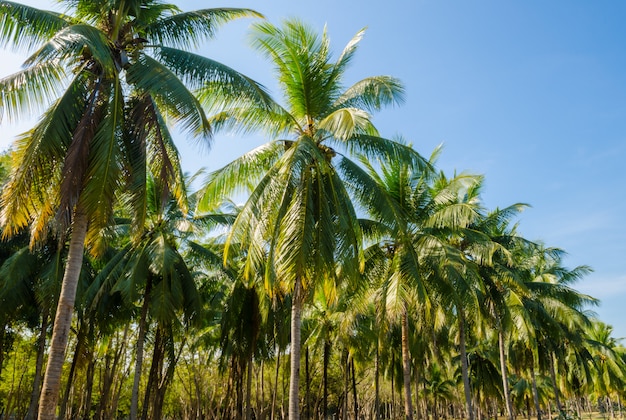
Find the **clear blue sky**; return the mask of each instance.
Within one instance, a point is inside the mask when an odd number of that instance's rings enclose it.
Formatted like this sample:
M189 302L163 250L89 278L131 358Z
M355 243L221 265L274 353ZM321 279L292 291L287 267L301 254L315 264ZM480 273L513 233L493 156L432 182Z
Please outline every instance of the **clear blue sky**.
M279 0L268 2L241 1L205 2L185 0L176 3L184 10L221 6L254 8L276 23L287 17L297 17L321 30L326 23L336 53L361 27L369 27L348 76L354 81L369 75L388 74L401 78L407 87L407 101L402 107L385 111L374 119L384 136L403 135L425 156L442 142L445 147L438 166L447 172L466 170L486 175L485 203L491 208L522 202L532 205L520 216L520 230L525 237L567 250L566 266L589 265L595 270L575 287L602 300L596 311L602 320L614 326L616 337L626 337L626 199L626 28L626 2L615 0L593 2L580 0L522 1L482 0L470 1L434 0L367 2L352 0L325 0L311 1ZM201 53L219 60L256 79L275 92L270 65L248 46L247 30L252 20L243 20L223 26L216 39L202 48ZM191 173L203 166L214 170L254 146L260 139L217 135L210 152L182 138L179 143L184 167ZM0 53L0 77L18 69L21 58ZM2 125L1 149L6 148L20 127ZM53 7L52 1L27 1L41 8Z

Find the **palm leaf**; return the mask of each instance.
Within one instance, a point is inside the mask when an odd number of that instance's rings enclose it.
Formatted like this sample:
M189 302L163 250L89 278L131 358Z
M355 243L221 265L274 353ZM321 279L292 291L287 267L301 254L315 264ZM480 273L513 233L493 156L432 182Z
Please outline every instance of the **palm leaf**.
M388 76L377 76L364 79L356 83L349 88L337 99L333 105L334 108L357 107L369 111L373 111L380 110L383 106L392 105L401 105L404 101L404 88L402 84L398 79Z
M53 63L46 62L28 68L0 80L0 108L10 121L18 121L26 116L38 115L56 99L61 92L66 75L63 68Z
M53 37L27 59L25 65L29 66L34 64L46 62L53 62L57 60L68 62L70 66L79 65L85 58L85 54L98 65L98 72L104 72L110 75L117 69L113 55L113 46L111 42L104 33L91 25L83 24L75 24L64 28L56 32Z
M207 139L211 138L211 128L204 112L196 97L190 92L180 79L171 71L154 59L142 53L138 60L129 66L127 70L127 80L137 91L150 95L162 110L163 114L172 117L179 122L184 130Z
M209 58L172 48L161 47L154 50L155 57L172 71L192 89L199 89L199 97L204 98L205 102L215 104L237 107L251 102L256 104L265 105L272 103L265 87L246 76L223 64Z
M56 33L69 24L64 16L55 12L42 10L26 5L2 0L0 3L0 43L4 46L11 46L17 51L31 50L36 46L48 40Z
M203 41L214 37L216 29L221 25L235 19L245 17L251 17L262 18L262 15L250 9L234 8L213 8L209 9L202 9L189 12L177 13L154 21L139 30L140 35L155 43L178 48L189 49L198 47Z

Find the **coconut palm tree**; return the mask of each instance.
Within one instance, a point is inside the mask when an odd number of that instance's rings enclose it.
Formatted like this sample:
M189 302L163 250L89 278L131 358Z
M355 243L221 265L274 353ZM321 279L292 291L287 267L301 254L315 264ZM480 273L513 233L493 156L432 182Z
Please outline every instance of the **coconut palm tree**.
M290 358L289 419L299 419L299 378L301 317L303 304L309 297L317 278L349 278L360 270L360 231L352 200L346 189L346 181L359 182L350 177L350 170L358 165L348 158L349 154L359 152L371 156L418 161L420 157L408 147L380 137L372 124L370 113L388 105L401 102L403 90L398 80L387 76L369 77L345 89L342 79L363 35L362 30L351 40L335 61L331 61L329 38L325 32L320 36L299 20L288 20L280 27L267 23L256 24L253 29L253 45L272 60L285 103L284 107L275 102L270 111L254 103L234 107L208 98L204 103L217 114L212 120L215 127L261 130L271 137L270 142L246 154L208 177L200 203L224 197L251 185L253 189L235 223L226 243L225 260L230 256L229 243L239 243L245 253L244 275L249 277L263 269L267 291L281 289L290 293L292 305ZM205 97L215 97L208 86Z
M197 279L183 250L192 253L195 259L202 258L213 261L219 260L215 253L193 241L216 227L233 222L229 214L214 214L197 216L185 211L186 205L181 208L180 203L172 197L164 203L159 184L150 175L147 180L147 201L144 233L139 241L128 241L105 265L91 286L90 291L96 301L110 294L118 293L129 306L138 301L142 302L139 316L133 388L131 400L131 418L136 418L138 411L139 383L142 370L144 341L152 319L156 325L156 335L162 340L158 343L173 345L170 335L180 326L187 328L200 312L201 306ZM126 235L130 229L131 219L120 218L115 229ZM156 389L158 395L153 401L153 410L158 413L162 402L163 390ZM173 359L168 367L173 375ZM156 359L157 364L163 362ZM159 356L164 356L162 351Z
M95 252L102 248L105 238L98 236L101 229L110 222L115 194L123 185L135 192L133 203L140 233L145 213L143 187L147 165L161 180L164 193L170 191L180 198L180 180L177 172L178 156L165 120L181 123L188 133L210 138L211 128L200 105L190 90L208 82L257 95L263 91L247 78L216 62L189 52L201 42L213 36L218 25L234 18L259 15L247 9L208 9L183 13L176 6L153 0L109 0L103 3L83 0L61 1L68 9L65 15L6 1L0 3L0 42L19 50L34 51L24 64L24 70L0 80L0 105L4 114L15 119L45 111L34 128L20 136L16 142L12 174L3 192L1 220L8 235L30 224L32 241L38 241L50 231L53 221L58 222L57 232L70 233L69 253L54 326L40 407L40 419L52 418L57 404L60 377L73 309L77 282L85 245Z
M464 257L463 251L450 239L460 235L461 231L470 227L481 215L477 200L479 177L463 174L448 179L441 173L435 175L428 167L422 168L400 161L380 165L380 174L364 158L363 163L377 183L378 190L372 188L356 192L366 205L373 219L381 225L378 230L386 233L379 256L384 256L386 269L377 271L383 272L383 281L379 286L385 302L385 309L393 319L400 319L402 338L405 403L405 416L412 419L412 406L410 388L411 381L409 343L409 307L432 306L431 299L442 301L455 299L433 299L435 294L441 297L450 295L463 296L466 300L474 293L468 293L472 286L466 287L465 291L459 290L459 285L471 283L471 278L464 282L466 274L465 266L470 262ZM430 169L438 153L437 149L430 161ZM458 304L457 298L457 312L462 312Z

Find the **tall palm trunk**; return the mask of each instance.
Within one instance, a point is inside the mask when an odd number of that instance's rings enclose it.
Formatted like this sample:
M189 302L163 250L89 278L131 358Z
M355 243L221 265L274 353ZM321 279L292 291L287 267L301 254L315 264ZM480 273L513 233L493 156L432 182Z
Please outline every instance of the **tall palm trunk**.
M536 380L535 370L533 366L534 362L531 365L531 380L533 396L533 400L535 407L537 420L542 420L541 410L540 407L539 398Z
M359 418L358 393L357 395L356 379L355 372L354 358L352 358L350 365L351 365L352 377L352 384L353 400L354 414L354 418L357 419Z
M513 410L508 383L508 378L506 362L506 357L504 345L504 338L502 328L500 325L498 328L498 340L499 348L500 364L503 387L503 392L504 394L507 412L507 416L509 420L513 420Z
M74 375L78 364L79 356L82 352L82 347L83 347L86 335L87 323L79 318L80 326L77 333L76 342L73 353L73 358L69 372L62 400L61 401L59 412L59 419L64 419L70 394L74 380Z
M375 386L375 394L374 405L375 415L374 419L377 420L381 419L380 406L380 400L379 367L380 363L379 346L379 337L377 337L376 349L375 358L375 367L374 365L375 373L375 380L374 378Z
M458 312L459 330L460 352L462 369L462 373L467 414L469 420L474 420L474 414L472 405L471 392L469 378L469 371L466 347L465 322L465 318L463 309L459 307Z
M301 281L300 277L296 277L292 299L291 318L291 341L290 364L289 404L288 415L289 420L299 420L299 387L300 365L301 341L301 315L303 303L303 294Z
M246 388L246 403L245 420L252 420L252 409L251 394L252 386L253 364L253 353L251 349L247 359L247 365Z
M41 331L38 340L38 348L35 372L34 376L32 393L28 411L25 417L25 420L31 420L36 419L37 404L39 399L39 394L42 377L43 363L44 361L45 345L47 329L49 321L49 309L47 305L42 314ZM0 351L4 350L0 347Z
M554 392L555 400L559 414L563 411L559 395L559 390L556 379L555 365L554 352L550 352L550 358L549 362L550 366L550 375L553 388Z
M38 420L54 420L56 416L56 411L60 387L62 369L65 359L65 352L69 336L76 294L83 258L88 221L87 215L78 209L73 216L71 237L66 265L54 323L46 371L40 399Z
M136 347L136 358L132 392L131 396L130 417L131 420L136 420L138 415L139 388L143 361L143 356L144 344L147 328L147 316L149 304L149 297L152 285L152 278L148 276L140 318L138 335Z
M326 419L328 416L328 371L330 358L331 348L331 344L325 337L324 342L323 367L323 419Z
M413 416L412 397L410 388L411 380L410 357L409 346L408 339L409 341L408 311L405 303L402 316L401 335L402 358L403 366L404 394L405 418L408 420L413 420Z

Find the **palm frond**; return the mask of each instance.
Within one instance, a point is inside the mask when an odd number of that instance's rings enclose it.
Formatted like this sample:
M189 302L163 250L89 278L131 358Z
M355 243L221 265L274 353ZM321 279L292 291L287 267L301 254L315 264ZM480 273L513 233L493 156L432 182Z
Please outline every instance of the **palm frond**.
M259 106L271 104L272 101L265 87L246 76L227 66L212 59L185 51L164 47L154 49L155 58L171 70L193 90L199 90L199 97L204 99L204 102L214 104L208 108L215 107L220 110L226 103L231 108L240 106L244 104L253 103Z
M357 32L344 48L341 53L334 65L334 73L338 76L344 73L345 68L349 65L353 58L357 50L359 44L365 34L366 28L363 28Z
M404 87L398 79L388 76L374 76L362 80L356 83L349 88L337 99L333 105L334 108L356 107L369 111L374 111L379 110L388 105L401 105L404 101Z
M112 224L113 208L111 204L114 200L116 191L120 190L123 183L123 174L119 158L123 155L123 146L119 136L124 122L124 103L121 83L113 83L107 98L106 108L100 111L106 114L106 118L98 116L94 119L99 123L92 133L86 133L84 138L76 137L73 142L79 143L77 155L73 156L71 146L65 164L68 169L78 167L85 163L89 164L80 179L76 179L80 189L75 193L73 189L75 185L68 186L66 191L62 185L63 198L67 192L70 207L77 203L89 216L89 227L86 240L94 254L102 253L106 245L104 239L100 233L103 228ZM72 194L76 194L76 203L72 202ZM83 148L87 148L87 155L82 155ZM60 210L64 210L63 201ZM81 143L88 143L85 147Z
M84 73L80 73L73 80L64 94L46 113L33 129L16 139L12 173L8 182L3 191L2 222L6 234L12 234L27 224L29 220L37 214L38 221L32 228L34 242L41 236L44 227L56 211L60 198L59 184L61 185L63 164L67 150L76 128L82 116L82 109L88 96L89 84Z
M239 8L212 8L186 12L178 13L155 20L143 28L138 28L140 35L155 43L166 46L171 46L177 48L190 49L198 47L205 40L213 38L219 26L232 20L239 18L247 17L262 18L263 16L254 10Z
M137 91L151 96L164 115L173 117L177 122L181 123L183 130L188 131L195 136L201 136L206 139L210 139L212 134L210 126L203 109L197 99L176 75L156 60L142 53L137 61L127 68L127 80Z
M25 69L4 78L0 82L0 119L4 115L8 116L9 121L18 121L26 117L40 114L46 108L62 93L63 83L66 77L66 73L62 67L50 62L45 62Z
M318 129L326 131L331 136L339 140L346 141L352 138L357 134L363 133L367 133L372 125L371 122L371 116L363 110L355 108L347 108L343 107L328 115L318 123Z
M27 5L3 0L0 3L0 43L4 47L9 46L20 52L24 51L28 51L48 40L57 32L69 24L65 16L55 12L42 10Z
M98 72L104 72L109 76L117 70L113 54L114 49L112 43L107 37L105 33L90 25L84 24L75 24L64 28L55 33L53 37L27 59L25 65L30 66L38 63L59 61L67 63L71 66L80 65L85 60L85 56L89 57L87 63L91 60L98 64ZM96 70L92 68L91 71Z
M210 173L206 178L204 182L205 187L200 190L197 205L198 210L203 211L207 211L216 203L220 203L226 198L242 192L246 192L273 166L284 150L283 146L276 142L269 142L243 155L234 161L217 171Z
M299 125L285 109L276 104L272 105L269 109L264 106L256 106L257 104L249 103L237 108L222 110L212 116L209 120L212 127L218 131L229 131L237 133L249 134L259 131L266 134L270 138L279 138L284 135L292 134L299 129ZM215 107L204 96L208 91L204 90L199 99L211 109Z

